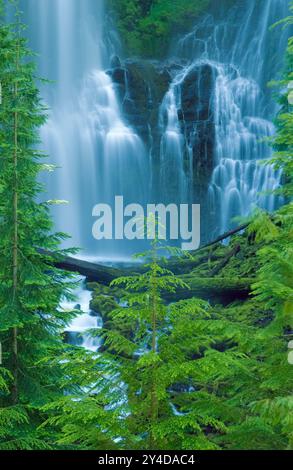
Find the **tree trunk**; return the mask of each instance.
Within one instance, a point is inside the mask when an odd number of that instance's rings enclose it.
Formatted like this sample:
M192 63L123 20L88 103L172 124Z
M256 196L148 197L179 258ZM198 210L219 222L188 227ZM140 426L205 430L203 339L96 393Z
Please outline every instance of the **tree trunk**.
M151 313L152 335L152 343L151 348L154 355L157 353L157 320L158 296L157 275L156 268L157 258L156 247L154 247L154 253L153 268L151 283L152 283L151 292ZM156 366L153 366L151 372L151 398L150 421L151 428L150 433L150 450L154 450L156 446L155 445L155 438L153 434L153 425L157 422L158 418L158 402L156 382Z
M14 308L17 301L18 279L18 124L18 113L17 110L14 114L14 151L13 160L14 176L13 199L13 248L12 252L13 260L13 302ZM18 400L18 328L14 326L12 333L12 355L14 383L12 389L12 400L13 404L17 404ZM17 46L16 65L16 73L18 72L19 62L19 45ZM15 104L17 103L18 91L18 86L15 82L14 90Z
M216 277L214 278L198 277L188 274L178 276L191 288L187 289L182 288L177 289L175 293L166 292L161 295L167 301L172 302L193 297L197 297L208 300L214 300L212 299L220 300L224 303L229 303L234 300L241 299L246 299L249 295L251 291L251 285L255 282L255 278L224 278Z

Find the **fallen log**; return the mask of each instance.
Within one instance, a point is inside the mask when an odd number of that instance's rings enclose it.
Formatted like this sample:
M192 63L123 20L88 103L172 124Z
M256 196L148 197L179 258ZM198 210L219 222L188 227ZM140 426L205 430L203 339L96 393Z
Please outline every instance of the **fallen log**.
M76 272L85 277L90 281L97 282L104 285L108 285L115 279L122 276L128 276L138 274L145 270L141 267L137 266L121 268L114 268L110 266L95 263L69 256L64 256L61 261L59 259L54 262L54 266L61 269L71 272ZM193 268L197 265L200 264L198 260L186 259L170 258L167 265L170 270L174 270L175 274L185 269L189 269ZM201 247L196 251L191 254L196 254L201 251L216 244L246 228L247 228L248 224L244 224L220 236L213 241ZM54 257L53 253L43 250L38 250L41 252Z
M212 241L202 246L200 246L198 250L193 253L197 253L220 242L225 240L226 239L239 232L246 229L249 225L249 223L246 223L241 225L236 228L226 232Z
M218 256L214 256L213 253L208 253L203 255L199 259L197 256L200 252L213 247L219 243L241 231L246 229L250 225L247 223L245 223L225 233L218 237L214 240L206 244L201 246L195 251L190 252L190 255L195 257L194 259L190 258L186 259L182 258L175 258L171 257L168 261L168 268L176 274L180 274L184 270L188 269L191 270L195 268L204 262L209 261L216 261Z
M63 256L61 260L57 260L53 263L55 267L69 272L75 272L87 278L88 281L94 281L99 283L103 285L108 285L115 279L119 277L134 274L133 270L123 270L104 265L102 265L79 259L67 256ZM54 257L53 253L49 253L42 250L44 253Z
M200 278L189 275L181 275L180 277L189 287L189 289L183 288L177 289L175 293L164 293L163 298L168 301L175 301L193 297L197 297L208 300L220 300L229 303L236 299L244 299L248 297L251 291L251 286L256 280L252 278L226 279L228 278L206 278L202 277Z
M239 244L238 244L233 247L233 248L220 263L219 263L211 270L210 275L211 277L215 276L229 263L230 259L238 254L241 248Z

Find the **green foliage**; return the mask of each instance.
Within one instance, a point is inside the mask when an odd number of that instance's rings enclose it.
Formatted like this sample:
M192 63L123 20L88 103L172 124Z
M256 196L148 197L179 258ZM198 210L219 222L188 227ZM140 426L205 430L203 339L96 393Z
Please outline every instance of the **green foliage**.
M281 191L288 203L272 216L258 210L254 215L246 234L233 237L228 247L218 244L184 259L176 257L168 261L159 257L160 248L156 239L141 274L117 279L110 288L93 283L89 286L95 293L90 307L101 313L105 321L103 330L91 332L103 336L103 347L95 354L63 343L63 331L76 313L60 310L61 297L71 298L72 283L67 273L53 268L53 255L44 255L42 250L50 250L57 258L63 255L58 245L64 234L53 234L48 205L57 201L36 202L42 188L37 181L38 171L54 169L43 163L43 155L38 149L38 130L47 117L36 86L35 70L31 54L22 38L22 26L17 12L15 25L0 26L0 77L2 89L0 112L0 337L3 353L3 364L0 368L0 450L33 449L201 449L293 449L292 390L292 368L287 359L287 346L293 331L293 248L292 161L292 112L287 92L279 99L282 107L276 121L278 131L274 143L276 152L271 163L285 172L286 182ZM204 8L208 2L179 1L115 1L122 32L131 49L140 52L145 41L144 54L154 54L157 44L166 42L174 26ZM206 291L209 302L194 297L169 304L164 299L183 293L187 296L191 290L201 295ZM225 292L245 293L252 283L253 294L248 298L231 303ZM291 37L288 48L288 68L282 86L291 81L293 43Z
M107 319L109 313L113 310L118 306L116 301L115 301L114 297L105 295L96 295L90 304L91 309L101 315L103 319Z
M281 90L279 101L281 108L276 118L277 134L273 142L274 147L276 151L274 156L271 162L277 169L280 168L282 169L286 178L285 183L279 191L279 193L284 194L287 198L292 198L293 192L293 137L292 91L293 75L293 37L289 37L286 60L286 69L283 79L279 82L275 83ZM287 27L293 23L293 16L290 16L273 26L276 27L281 23L283 27ZM293 3L290 8L293 13Z
M100 425L106 423L108 441L104 442L105 448L136 449L265 449L269 450L290 448L291 421L290 416L292 380L291 367L287 361L287 351L283 328L274 328L275 314L270 305L266 306L261 298L234 303L226 307L219 305L211 306L207 302L194 298L167 305L162 301L161 294L182 284L182 280L177 278L167 269L161 266L162 260L154 257L143 275L118 279L114 284L126 290L122 306L110 312L110 329L105 327L103 352L96 358L92 373L84 372L85 380L93 383L86 399L75 394L74 405L70 396L48 407L54 412L50 423L61 427L59 445L96 449L103 442ZM64 360L64 368L69 368L70 361ZM72 370L66 370L65 376L72 376ZM92 366L83 359L85 369ZM107 413L103 416L104 411L100 406L107 406ZM77 367L76 375L81 373Z
M115 362L105 354L99 355L88 352L81 348L74 348L70 351L66 351L63 356L56 359L50 358L46 365L54 367L62 361L62 378L57 384L61 390L66 390L67 392L44 406L42 410L48 417L38 429L46 434L58 449L91 450L103 449L107 450L119 448L114 442L124 433L122 420L124 403L120 404L121 396L120 384L118 379L119 375L119 368Z
M63 253L59 249L59 241L64 238L64 234L52 234L52 225L47 202L37 203L42 187L37 181L38 172L42 167L43 153L37 150L39 143L39 129L46 121L46 111L41 102L36 84L35 71L32 54L22 37L24 28L21 22L16 2L12 2L15 8L15 25L0 24L0 78L2 89L2 102L0 106L0 292L0 339L2 347L3 364L0 368L0 449L19 449L48 448L48 441L36 430L43 418L40 407L64 392L55 386L62 373L59 363L50 368L43 362L46 357L59 357L64 348L63 339L63 332L75 313L61 311L58 307L62 296L71 298L72 283L66 273L53 267L53 255L45 255L40 250L49 250L59 258Z
M167 305L162 301L162 294L180 288L187 288L186 284L164 267L154 246L145 274L123 278L114 281L113 286L123 288L126 292L122 300L124 305L111 311L109 325L103 330L104 346L102 355L117 372L111 375L111 390L105 374L103 388L108 391L108 400L120 405L111 409L121 421L120 430L111 422L120 438L118 446L122 449L280 449L289 447L289 427L275 418L269 419L267 399L271 399L274 406L282 405L282 417L290 407L289 394L292 384L289 365L286 360L286 344L283 338L283 331L271 333L274 317L269 305L265 309L261 299L239 302L226 307L210 305L206 302L194 298ZM85 418L88 425L83 434L84 440L91 436L93 423ZM114 389L117 394L115 399L111 395Z
M172 0L172 3L168 0L108 0L109 5L113 13L117 18L118 29L129 53L150 57L162 57L167 51L171 38L172 33L179 33L191 26L196 17L208 7L210 0Z
M281 110L276 119L277 131L273 144L276 151L271 162L275 167L283 170L285 178L285 184L278 192L287 198L288 204L284 206L275 214L272 221L266 214L259 214L251 226L256 232L256 237L267 243L258 251L261 267L258 272L257 280L252 291L266 308L272 309L274 313L273 319L261 335L268 343L278 345L271 352L271 357L267 360L268 367L264 379L264 385L270 393L265 397L258 396L253 406L253 410L257 412L267 425L278 426L282 433L287 438L288 448L293 449L292 390L292 366L286 365L287 345L293 334L293 270L292 266L293 252L293 206L292 202L293 158L293 147L292 134L293 128L292 111L289 96L292 84L293 46L293 37L288 40L287 61L287 69L283 80L280 84L283 90L286 85L287 91L280 96ZM292 23L293 16L291 16L282 21L285 27Z
M288 364L288 343L293 335L293 270L292 266L293 252L293 207L292 203L281 208L275 215L273 221L265 214L259 215L255 222L251 225L256 231L256 237L265 241L265 245L258 251L258 256L261 266L258 272L257 278L252 291L264 309L270 309L273 313L272 318L264 330L259 332L258 338L264 345L262 353L263 366L261 367L262 379L261 389L251 404L252 411L258 414L260 418L266 425L279 428L285 439L284 444L292 449L293 443L292 398L292 389L293 385L292 366ZM259 220L263 220L263 224L259 224Z

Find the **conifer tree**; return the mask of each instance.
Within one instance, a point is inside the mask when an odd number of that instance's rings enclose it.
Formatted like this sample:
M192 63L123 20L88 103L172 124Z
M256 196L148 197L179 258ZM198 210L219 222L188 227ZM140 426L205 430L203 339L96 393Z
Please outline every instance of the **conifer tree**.
M264 332L267 345L278 341L279 347L271 350L271 356L268 360L267 383L269 392L265 398L255 400L254 407L267 423L279 426L280 432L287 437L287 447L293 449L293 423L292 418L293 398L292 394L293 386L293 378L292 365L288 363L288 342L293 339L293 269L292 265L293 253L293 206L292 202L293 188L293 134L292 93L293 75L292 71L293 61L293 36L288 41L286 70L283 79L279 84L282 90L286 87L286 93L282 92L279 100L281 107L276 120L277 132L273 142L275 153L270 163L276 168L281 168L284 176L284 185L276 192L282 195L287 203L276 212L273 221L266 216L256 219L251 229L257 232L261 240L267 243L258 253L262 264L257 280L254 286L254 293L266 308L272 309L274 313L273 320ZM292 15L281 22L287 28L293 21ZM266 231L259 223L265 219ZM273 394L271 390L272 383L276 389ZM293 6L291 2L291 11L293 11Z
M121 278L113 281L113 286L123 286L128 293L123 301L127 303L127 308L118 308L112 312L113 329L105 331L104 336L106 346L113 352L118 354L121 362L121 381L127 385L127 406L125 412L131 437L130 444L135 447L138 443L149 449L162 448L156 430L158 426L162 412L165 408L167 399L165 385L163 379L165 366L160 355L159 340L162 330L167 324L167 309L162 300L162 291L174 292L177 287L187 287L184 282L174 276L173 273L159 264L159 241L155 237L150 252L138 255L150 260L145 265L146 271L143 275Z
M155 240L150 255L150 260L146 267L146 272L142 275L123 278L113 281L113 286L125 287L127 294L123 300L123 306L111 312L111 321L104 333L105 347L121 365L119 379L125 386L126 396L124 414L126 434L121 442L123 448L152 449L218 449L217 438L227 432L227 426L233 422L233 413L238 416L237 404L226 402L229 390L217 392L222 383L233 383L233 379L241 374L249 378L249 359L233 348L233 340L241 336L246 337L251 333L249 326L234 323L222 314L215 313L207 302L194 298L167 305L163 300L163 293L174 293L177 288L189 288L184 282L163 266L166 259L158 257L158 252L161 248ZM222 352L218 347L227 343Z
M42 187L37 180L39 172L47 167L42 162L44 155L39 149L39 129L46 121L45 109L41 102L36 84L35 67L32 55L23 36L23 27L17 2L11 2L15 12L15 23L7 26L2 19L0 27L0 71L1 93L0 116L0 317L0 339L2 347L2 363L0 370L0 449L21 449L44 448L48 445L46 438L36 430L42 420L40 407L62 392L55 385L61 374L60 366L48 367L44 358L59 355L63 351L62 332L72 317L72 313L62 312L58 307L62 295L70 295L71 280L65 281L65 273L53 267L53 256L44 254L43 250L48 250L58 257L64 254L59 249L59 242L66 235L60 234L52 234L52 224L49 212L49 204L45 202L37 203Z
M126 295L120 300L121 306L112 311L103 332L104 341L103 350L96 357L96 364L89 376L92 386L83 397L66 397L48 406L53 413L50 423L56 425L60 444L82 448L99 449L103 444L106 448L133 449L283 449L288 447L288 433L274 420L269 421L259 407L268 396L278 398L281 389L290 389L290 366L284 359L284 339L279 335L267 335L273 324L271 308L258 299L232 304L228 307L212 306L204 301L193 298L167 305L163 300L164 292L173 292L178 287L187 288L185 284L164 267L163 260L158 254L159 247L154 243L145 274L118 279L112 285L126 288Z

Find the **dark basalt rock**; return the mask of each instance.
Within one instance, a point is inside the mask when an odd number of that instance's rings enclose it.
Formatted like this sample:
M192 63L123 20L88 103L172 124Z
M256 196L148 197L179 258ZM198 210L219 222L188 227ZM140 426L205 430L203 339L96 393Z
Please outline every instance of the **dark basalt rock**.
M111 58L110 65L111 69L120 68L121 66L121 62L120 58L117 55L113 55Z
M213 100L217 73L217 69L210 64L196 64L185 77L181 85L181 101L182 107L178 113L178 117L181 123L182 128L182 132L185 136L187 148L191 149L193 158L193 202L201 204L202 213L208 214L207 205L207 196L208 186L214 166L215 125ZM209 225L208 215L206 215L202 229L201 237L203 241L208 239Z
M122 64L118 57L113 57L111 62L112 68L107 72L111 77L116 87L124 117L128 123L141 137L152 154L153 174L157 175L160 171L160 149L162 134L162 130L159 125L160 108L164 97L168 91L174 76L187 64L183 62L168 62L162 63L155 61L127 60ZM211 63L198 63L188 71L180 86L181 100L181 107L178 111L178 118L181 124L186 150L185 160L187 170L189 166L190 150L193 157L193 202L201 204L203 212L207 212L207 191L214 165L213 161L215 137L215 127L213 107L213 101L217 69ZM208 239L205 234L209 232L208 224L205 220L202 236L202 240ZM154 189L159 184L154 177Z
M126 75L127 71L125 68L121 67L117 67L108 72L111 76L113 81L119 86L123 89L127 88L126 87Z
M168 90L172 77L168 66L155 62L132 60L126 60L123 66L115 67L107 71L117 88L121 104L124 117L142 138L147 145L150 145L150 141L153 140L157 132L157 128L159 108L165 94ZM118 64L117 61L113 61L114 66Z
M64 339L65 343L67 343L71 345L80 346L82 345L83 341L83 339L80 333L79 332L65 331L64 334Z

